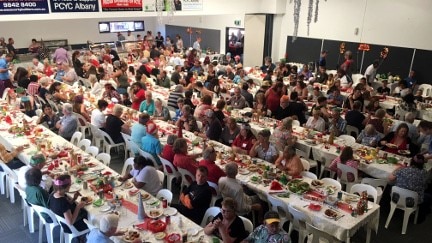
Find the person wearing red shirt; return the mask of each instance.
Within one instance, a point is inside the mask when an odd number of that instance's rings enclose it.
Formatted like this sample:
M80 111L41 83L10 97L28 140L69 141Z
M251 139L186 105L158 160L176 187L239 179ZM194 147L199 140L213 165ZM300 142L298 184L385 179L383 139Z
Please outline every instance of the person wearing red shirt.
M143 89L143 85L139 82L135 82L132 86L131 90L132 94L130 96L132 100L132 103L131 108L138 111L140 106L141 102L145 100L145 90Z
M174 154L173 149L173 145L176 139L177 139L177 135L171 134L170 134L167 139L167 143L164 147L161 154L161 157L167 160L172 163L173 163L174 159L175 152Z
M208 181L218 184L219 178L226 176L225 172L217 165L215 164L216 156L216 152L213 147L209 146L203 152L203 157L204 159L199 162L199 166L205 166L208 170Z
M256 140L254 135L252 134L250 125L248 124L243 124L241 128L240 132L234 140L232 144L233 153L248 154L253 145Z
M280 99L282 95L283 85L283 83L279 82L277 82L277 83L273 85L273 87L267 90L265 94L266 100L266 104L268 109L274 114L278 108L280 104Z
M174 158L173 163L176 167L188 170L188 171L194 175L195 175L198 165L198 164L195 158L200 156L199 154L193 155L188 155L187 153L188 149L187 140L183 138L177 138L173 145Z

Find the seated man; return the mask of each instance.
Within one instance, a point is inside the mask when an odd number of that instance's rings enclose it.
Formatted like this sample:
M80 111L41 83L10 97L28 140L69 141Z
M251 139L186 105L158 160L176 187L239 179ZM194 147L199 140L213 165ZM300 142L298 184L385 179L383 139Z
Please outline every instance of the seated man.
M347 125L350 125L356 127L359 131L363 130L364 126L365 117L361 112L362 103L358 100L353 103L353 109L346 112L345 119L347 123Z
M291 114L290 109L288 106L289 102L289 98L287 95L283 95L280 99L280 104L274 113L274 118L278 120L282 120L287 117Z
M64 116L56 123L56 127L59 131L59 135L65 139L69 141L70 141L75 131L77 130L78 126L78 121L77 117L73 114L73 108L71 104L67 103L66 102L63 106L63 112Z
M31 156L29 165L23 166L17 170L16 171L19 186L23 189L27 187L25 175L27 171L33 168L40 170L45 166L46 162L45 156L42 154L36 154L36 155ZM48 175L49 171L44 171L46 172L42 172L42 179L39 186L47 191L49 191L52 185L52 178Z
M276 148L269 140L271 134L270 130L266 129L262 130L258 134L257 140L253 146L250 150L249 155L252 157L256 157L271 163L274 163L277 158L279 154Z
M193 221L198 224L200 224L205 213L208 208L209 208L212 197L212 191L210 187L207 182L208 171L206 167L198 166L196 173L196 180L180 194L180 205L174 205L179 211L179 212Z
M280 219L278 213L274 211L268 211L264 216L264 223L256 228L243 242L252 243L270 242L287 243L291 242L289 235L280 228Z
M162 151L162 146L159 140L158 133L158 128L155 123L151 122L147 122L146 127L146 135L142 137L141 142L141 149L146 152L152 155L153 157L160 166L161 163L158 155L160 155Z
M228 100L227 104L232 106L235 109L242 109L246 107L247 107L247 103L245 97L244 98L241 94L241 91L239 87L235 87L234 90L234 96L231 97L230 100Z
M334 108L332 112L332 118L330 122L329 132L334 131L336 136L338 136L345 133L346 126L347 122L340 116L341 111L340 108Z
M390 88L387 87L388 82L387 80L383 80L382 82L382 86L377 88L377 90L378 94L389 95L390 93Z
M328 104L332 104L337 106L340 107L341 107L344 100L344 96L341 95L339 89L335 89L332 94L329 95L327 101Z
M227 164L225 168L226 172L226 177L220 177L218 184L219 190L223 198L229 197L234 199L237 203L237 213L240 215L245 215L255 210L258 214L258 219L261 219L262 217L263 210L258 196L249 196L244 192L243 187L240 183L236 178L236 176L238 173L238 166L236 162L232 162Z

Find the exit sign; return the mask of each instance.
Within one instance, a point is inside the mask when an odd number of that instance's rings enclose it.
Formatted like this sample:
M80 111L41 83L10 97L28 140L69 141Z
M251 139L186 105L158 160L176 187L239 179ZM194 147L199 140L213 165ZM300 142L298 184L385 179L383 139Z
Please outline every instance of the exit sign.
M240 26L241 25L241 21L239 20L235 20L234 23L236 26Z

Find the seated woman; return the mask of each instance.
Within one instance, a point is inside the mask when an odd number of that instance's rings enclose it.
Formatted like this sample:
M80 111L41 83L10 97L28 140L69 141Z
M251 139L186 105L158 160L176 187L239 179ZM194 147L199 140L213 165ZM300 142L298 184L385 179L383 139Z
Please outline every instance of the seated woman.
M355 160L354 160L352 147L348 146L342 150L341 155L332 161L329 167L331 171L337 172L338 176L340 176L341 172L342 171L338 170L337 165L339 163L345 164L356 169L358 169L359 162ZM354 175L353 175L349 173L347 176L348 181L352 182L353 180L354 182Z
M234 153L245 154L249 154L250 151L253 146L254 142L255 144L256 139L251 130L250 124L246 123L241 126L240 132L234 140L231 146L233 150Z
M220 139L222 143L228 146L231 146L233 142L239 133L240 131L239 127L237 126L236 119L232 117L228 117L230 118L226 119L226 123L223 129Z
M103 100L104 99L113 100L114 97L117 101L116 103L121 103L122 101L120 94L117 92L111 83L108 82L104 84L105 90L102 95Z
M136 156L134 159L133 169L128 173L119 178L119 181L124 181L128 180L132 178L132 184L138 189L142 189L154 196L156 195L158 191L163 187L159 179L158 174L156 170L153 166L153 162L149 159L142 156Z
M325 128L325 121L321 116L321 110L316 108L312 110L312 116L308 118L307 123L306 121L305 127L311 129L321 132L324 132Z
M286 172L288 175L293 176L298 176L304 169L300 158L297 154L296 156L296 151L294 147L290 146L286 146L283 151L283 152L276 161L275 164L277 168L281 170Z
M69 198L67 194L71 186L71 175L61 175L53 180L54 188L54 193L50 195L48 203L49 208L57 215L63 217L69 225L73 225L78 231L82 231L87 229L87 226L82 219L87 218L87 211L83 209L86 203L82 199L79 203L75 203L76 199L80 196L80 192L75 192L73 198Z
M174 158L173 163L176 167L188 170L188 171L194 175L195 175L198 165L198 161L197 163L196 158L200 156L200 154L190 155L188 155L188 147L186 139L182 138L177 138L174 143L173 146Z
M430 212L431 195L424 192L427 187L428 172L424 169L425 159L423 155L416 155L411 159L410 166L404 167L406 166L397 167L389 176L389 180L395 182L395 186L410 190L418 193L418 201L420 209L420 213L421 217L425 214Z
M213 235L221 238L223 242L240 242L248 236L248 233L245 229L242 219L236 214L237 208L237 202L231 198L227 197L222 201L221 213L217 214L212 220L204 229L205 235Z
M199 120L205 120L205 114L206 110L211 109L212 109L212 97L208 95L204 95L201 99L201 104L198 105L195 110L193 115Z
M153 116L154 119L160 120L167 121L171 120L171 117L168 108L165 106L163 106L162 101L161 99L157 98L155 101L155 108Z
M130 134L130 129L128 125L129 124L124 123L120 118L123 113L123 107L120 105L116 104L113 109L113 110L112 114L109 114L106 119L105 128L106 133L110 136L114 143L123 143L124 141L123 136L122 138L121 132L128 134Z
M58 104L61 102L66 102L68 101L68 97L65 92L62 91L62 83L58 82L54 82L50 87L48 91L48 92L51 96L51 100L55 103Z
M91 121L91 117L86 107L83 102L84 102L84 98L82 95L78 95L74 97L73 110L73 112L79 114L85 118L87 122L89 122ZM85 121L80 121L81 123L81 125L86 125L82 123Z
M384 117L386 116L386 112L384 109L380 108L375 112L375 116L373 119L371 115L367 116L364 122L364 124L372 124L379 133L385 134L388 129L388 128L387 124L384 124Z
M258 113L262 114L263 115L267 115L267 107L265 103L265 98L264 93L258 93L257 95L256 93L255 100L257 102L254 102L254 110Z
M365 128L365 129L361 131L361 132L357 138L357 143L361 143L363 145L374 147L376 147L381 139L382 138L380 133L377 132L375 128L372 124L368 124Z
M17 87L16 91L18 98L20 101L20 108L21 112L25 113L27 116L31 117L36 116L36 105L34 99L34 97L29 95L26 95L26 91L25 89L21 87Z
M192 132L199 131L196 119L191 112L191 107L188 105L184 105L182 109L182 116L177 120L176 125L177 127L181 126L184 129L190 132Z
M379 98L377 97L371 97L369 104L366 106L365 107L365 112L369 113L370 114L375 114L376 111L382 107L380 107Z
M43 104L42 107L42 111L43 111L41 115L37 121L37 124L45 124L50 130L54 132L58 132L58 130L56 126L57 123L60 119L53 111L50 105L48 104Z
M271 134L270 130L264 129L258 133L258 140L251 149L249 153L250 156L259 158L271 163L274 163L277 158L279 154L276 148L273 144L270 143L269 139Z
M40 186L42 179L42 173L40 169L35 167L28 169L25 175L26 185L27 185L25 189L26 195L26 199L29 203L40 206L47 207L48 207L48 203L49 195L47 191Z
M401 123L397 128L395 132L390 132L380 141L380 145L384 146L383 150L390 153L398 154L400 152L398 151L409 150L411 154L415 154L417 151L416 147L411 141L411 140L408 135L409 128L407 124L405 123Z
M90 93L96 97L98 98L102 96L104 89L102 85L99 81L96 75L92 74L91 74L88 79L91 85L91 88Z
M173 149L173 145L177 138L178 138L177 135L171 134L167 136L167 144L163 147L161 155L161 157L167 160L172 163L173 163L174 159L174 154L175 156ZM170 172L172 171L167 171ZM168 167L167 169L169 169Z
M274 129L272 136L272 143L276 145L275 146L278 151L283 151L286 145L287 146L291 146L295 144L297 140L297 137L292 134L292 125L293 119L290 117L287 118L283 119L280 125Z

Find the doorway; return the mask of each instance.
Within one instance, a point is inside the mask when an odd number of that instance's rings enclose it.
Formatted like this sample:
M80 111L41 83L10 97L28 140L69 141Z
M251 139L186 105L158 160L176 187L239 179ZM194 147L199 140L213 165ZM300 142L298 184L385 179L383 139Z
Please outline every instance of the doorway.
M245 29L243 28L239 28L227 27L226 30L226 48L225 46L226 53L230 52L233 58L237 55L238 55L242 58L243 58L243 54L244 38Z

